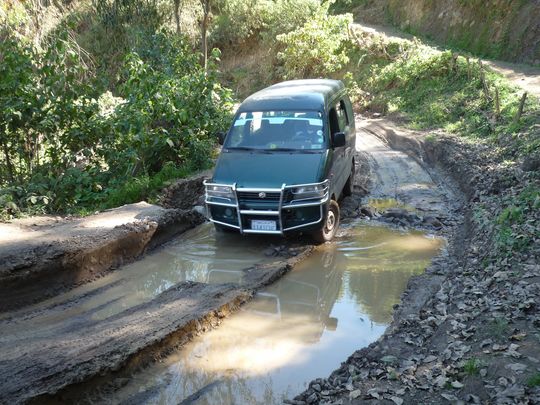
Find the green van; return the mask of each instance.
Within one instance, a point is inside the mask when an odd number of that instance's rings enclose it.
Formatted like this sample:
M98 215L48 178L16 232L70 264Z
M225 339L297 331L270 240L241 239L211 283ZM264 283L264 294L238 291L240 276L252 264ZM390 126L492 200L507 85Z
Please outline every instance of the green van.
M350 100L342 81L322 79L286 81L266 88L248 97L238 108L231 127L226 134L219 134L220 142L223 146L211 180L205 182L207 211L210 219L220 231L236 231L242 234L272 234L281 235L292 232L310 233L319 243L332 240L339 225L339 197L351 194L354 181L355 122Z

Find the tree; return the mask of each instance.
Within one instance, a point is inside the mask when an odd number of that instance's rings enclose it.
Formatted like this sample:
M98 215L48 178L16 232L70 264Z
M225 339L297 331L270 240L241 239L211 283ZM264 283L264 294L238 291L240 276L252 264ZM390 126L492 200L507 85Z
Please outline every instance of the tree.
M176 33L179 34L181 33L180 18L181 8L183 5L183 0L174 0L174 14L176 26Z
M211 0L199 0L203 11L203 17L201 23L201 42L203 62L202 63L205 71L207 70L208 60L208 41L207 37L211 8Z

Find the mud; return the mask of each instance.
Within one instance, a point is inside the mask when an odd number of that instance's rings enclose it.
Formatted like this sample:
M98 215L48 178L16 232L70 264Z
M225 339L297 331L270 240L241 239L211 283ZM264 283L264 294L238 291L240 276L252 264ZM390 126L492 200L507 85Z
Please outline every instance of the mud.
M215 331L196 339L161 363L141 372L116 376L110 384L93 384L69 390L74 400L88 397L90 401L116 402L189 403L193 400L202 403L276 403L302 389L308 380L338 367L339 360L359 346L367 345L383 333L409 277L422 272L437 249L437 242L399 229L391 231L383 227L372 227L353 221L341 231L338 243L320 247L310 259L298 264L292 272L267 289L263 290L236 315ZM416 162L403 153L392 153L369 132L364 132L359 154L375 154L371 162L378 175L375 179L379 208L390 209L394 204L403 205L398 199L405 199L422 214L447 216L449 205L455 207L456 203L446 200L440 186ZM416 307L421 307L440 281L440 276L430 273L428 277L412 278L420 292L412 295ZM222 269L217 273L226 280L243 283L243 274L231 269ZM321 292L321 299L316 299L306 308L311 285ZM207 281L212 271L206 268L191 275L198 279ZM357 193L346 205L353 207L360 197ZM411 261L409 254L422 256L422 261ZM332 315L332 310L341 315L341 321ZM268 254L282 250L273 248ZM353 214L359 207L350 209Z
M184 179L178 180L163 190L159 198L160 204L161 205L166 208L189 209L195 206L200 206L204 205L204 201L203 197L205 191L203 183L204 180L211 177L211 171L206 171Z
M64 401L85 388L77 384L95 379L108 381L117 370L127 373L152 361L173 348L180 346L198 333L218 325L221 319L251 297L256 290L275 281L311 252L312 248L305 247L290 259L242 269L242 283L206 284L191 281L179 283L161 293L152 299L106 316L91 317L95 312L114 304L115 298L82 314L77 307L81 302L77 301L41 308L1 320L0 328L3 332L0 342L2 349L0 356L0 390L4 400L13 403L21 403L32 400L38 403L46 399ZM56 322L50 322L56 314L60 319ZM90 296L84 296L79 299L85 301ZM50 397L69 386L55 397Z
M311 256L300 262L288 273L271 285L259 291L251 301L242 306L241 311L224 320L220 327L196 338L180 350L147 369L129 376L128 380L108 387L92 387L94 398L106 403L122 403L273 404L281 404L283 397L304 389L306 382L335 368L341 359L360 345L367 345L383 333L391 318L392 308L396 304L411 275L420 274L443 243L442 239L426 236L419 232L399 232L383 226L372 226L356 221L343 228L341 237L334 243L318 247Z
M480 143L470 144L455 137L439 134L434 138L421 133L399 129L397 125L387 120L373 120L367 123L380 138L395 148L405 150L418 161L443 168L465 195L462 213L463 221L459 221L447 231L449 250L435 259L424 275L412 278L393 317L390 327L380 339L369 346L355 352L327 378L320 378L311 382L308 389L286 403L295 404L327 403L340 404L377 403L411 404L424 403L487 403L508 404L539 403L540 389L530 384L531 379L538 371L538 309L529 305L540 297L538 256L540 251L534 248L527 252L515 252L510 258L495 253L490 227L473 220L473 212L480 207L494 214L500 211L501 197L535 181L534 176L503 164L496 151ZM538 216L535 212L530 220L532 224Z
M122 268L98 280L36 305L1 315L0 390L10 402L37 401L82 401L92 392L104 388L107 395L128 382L134 372L189 341L192 337L219 324L224 316L234 311L260 288L277 280L314 250L303 240L291 248L292 241L244 238L238 235L226 236L231 246L213 250L203 245L208 241L197 232L212 227L207 224L192 231L177 245L186 247L172 254L170 266L148 255L147 259ZM424 216L452 217L455 204L445 198L444 185L439 184L434 177L425 173L420 165L403 153L393 153L367 131L360 131L358 156L371 156L370 164L377 176L374 180L375 197L383 199L392 198L415 209ZM223 251L240 244L246 248L241 254L260 264L252 266L240 260L235 263L222 259ZM356 183L356 194L348 199L352 216L358 214L366 182L366 177ZM372 311L384 307L387 317L404 286L404 281L393 293L393 298L383 305L373 305ZM208 381L185 396L214 391L217 387ZM344 257L352 257L366 248L354 245L342 247ZM159 234L159 227L152 228L151 221L142 221L151 235L145 246L154 246L153 235ZM404 258L397 254L394 261L380 261L388 267L400 266ZM374 321L383 325L377 330L382 333L388 318L373 316ZM297 381L294 390L299 391L310 377L303 375L301 381ZM333 328L328 314L322 314L321 318L325 327ZM150 387L141 397L151 397L158 388ZM156 252L167 255L172 245L168 245ZM437 278L418 285L436 285ZM414 246L424 246L420 238L415 238ZM295 319L285 332L302 321ZM396 232L403 232L405 228L396 223ZM348 230L344 229L339 236L346 239ZM356 344L365 345L379 335L371 335L371 340ZM318 376L331 370L325 368L318 371ZM322 257L312 267L325 263ZM421 271L427 263L423 262L416 270ZM292 258L271 259L276 255ZM160 234L169 237L164 228ZM351 346L344 345L345 350L352 350ZM382 287L374 290L379 295ZM332 368L339 365L327 363ZM363 166L365 160L356 163ZM219 243L215 240L207 245Z
M166 209L145 203L128 205L84 218L74 219L52 218L31 218L7 224L0 224L0 312L30 304L95 279L112 269L134 260L149 250L204 221L203 217L198 213L174 209Z

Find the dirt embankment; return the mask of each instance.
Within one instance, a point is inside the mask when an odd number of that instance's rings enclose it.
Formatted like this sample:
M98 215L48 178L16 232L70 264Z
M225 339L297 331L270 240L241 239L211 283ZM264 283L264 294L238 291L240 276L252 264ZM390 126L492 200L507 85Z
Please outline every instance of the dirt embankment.
M164 196L168 209L142 202L128 205L83 218L35 217L0 225L0 312L30 304L92 280L115 268L138 258L143 254L175 236L203 222L205 217L190 209L198 203L201 196L203 175L180 181L165 191ZM177 189L183 192L170 192Z
M435 259L424 275L412 278L387 332L378 341L355 353L327 378L314 380L306 391L287 403L295 404L330 403L352 404L357 403L431 404L450 403L494 403L507 404L540 403L540 387L531 381L538 378L540 346L537 333L540 322L540 249L536 248L510 256L493 259L492 228L478 223L474 216L479 208L490 210L494 217L500 208L498 196L510 194L527 182L534 181L535 174L504 165L493 149L484 145L466 143L455 137L440 134L434 137L402 130L391 122L377 119L369 125L370 130L394 147L407 151L421 162L442 167L460 186L467 198L463 223L453 229L447 252ZM540 213L536 213L531 226L538 226Z
M511 0L466 1L456 0L439 1L423 0L370 0L362 2L353 12L360 21L377 24L391 23L403 30L428 37L450 46L455 46L483 56L514 62L540 64L540 2L536 0L527 1Z

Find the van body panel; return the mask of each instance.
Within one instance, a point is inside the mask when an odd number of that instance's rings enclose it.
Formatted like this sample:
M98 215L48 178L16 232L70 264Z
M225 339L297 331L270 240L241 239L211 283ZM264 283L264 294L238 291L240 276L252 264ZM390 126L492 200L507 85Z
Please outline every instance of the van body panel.
M251 95L239 107L232 124L225 137L224 146L216 165L212 179L206 183L206 200L210 220L220 226L233 228L243 233L283 234L290 231L308 231L320 229L324 226L330 200L338 200L353 170L355 143L355 126L352 106L343 83L336 80L296 80L276 84ZM335 132L344 132L346 141L344 146L335 147L331 144Z
M267 188L279 188L284 184L297 184L316 183L324 180L324 172L328 151L319 151L321 152L300 153L277 152L273 153L255 152L238 152L234 151L222 152L217 163L213 178L213 182L229 184L233 179L239 188L252 188L256 187Z

